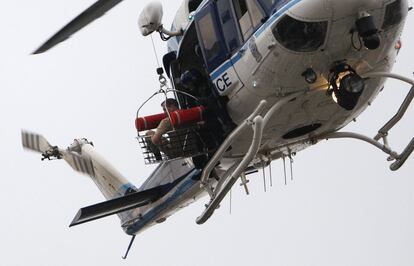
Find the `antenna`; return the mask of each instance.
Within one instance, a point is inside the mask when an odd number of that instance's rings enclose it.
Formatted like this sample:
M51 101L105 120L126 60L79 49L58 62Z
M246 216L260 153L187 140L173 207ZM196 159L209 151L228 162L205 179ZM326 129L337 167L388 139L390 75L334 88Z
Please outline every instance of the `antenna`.
M230 189L229 198L229 213L231 216L232 212L232 189Z
M290 164L291 177L291 181L293 181L293 163L294 161L292 157L292 154L289 154Z
M269 165L269 169L270 183L270 187L273 187L273 183L272 172L272 161L270 161Z
M267 192L266 183L265 167L265 163L266 162L262 161L262 172L263 178L264 188L264 192Z
M249 180L247 180L245 172L243 172L242 174L241 172L241 177L240 177L242 182L241 182L240 186L244 186L244 188L247 196L248 194L249 196L249 190L247 185L249 182Z
M133 235L131 240L128 246L127 250L125 254L125 255L121 258L125 260L127 257L130 250L135 239L136 235Z
M285 155L283 155L283 159L284 173L285 187L287 184L287 179L286 168L286 164Z

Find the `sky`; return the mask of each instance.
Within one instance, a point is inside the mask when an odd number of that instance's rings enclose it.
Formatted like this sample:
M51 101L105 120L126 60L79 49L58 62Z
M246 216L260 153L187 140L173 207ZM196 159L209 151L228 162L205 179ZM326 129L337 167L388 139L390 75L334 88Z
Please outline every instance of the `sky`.
M89 265L167 265L174 266L197 265L284 265L288 266L315 265L414 265L414 159L410 158L398 172L391 172L385 155L375 148L355 140L335 140L325 141L298 154L294 159L294 179L285 186L281 161L272 163L273 185L264 192L261 174L250 176L250 195L246 196L242 188L236 185L232 192L231 211L229 198L225 199L221 207L205 225L199 226L194 222L204 209L205 199L179 212L164 223L138 235L127 262L121 259L129 242L129 237L123 233L115 216L72 228L67 227L78 209L105 200L90 179L74 172L63 161L41 162L39 155L25 151L21 148L20 131L26 129L43 134L52 144L66 147L76 138L85 137L94 142L96 149L137 186L142 183L155 167L144 165L137 141L134 123L137 107L158 88L157 67L150 38L140 36L137 24L138 15L147 1L124 1L102 18L47 53L35 56L29 54L71 19L92 4L93 0L47 0L29 1L15 0L3 3L0 12L0 29L2 40L0 44L0 108L1 186L0 201L2 213L0 221L0 265L8 266ZM353 123L343 129L374 136L376 132L396 111L409 89L406 84L390 81L374 103ZM403 48L392 72L409 77L413 76L414 17L410 14L403 37ZM401 151L413 136L414 108L410 107L405 118L391 133L390 141L396 151ZM164 22L169 25L180 2L164 0ZM154 41L160 55L166 52L165 44L155 36Z

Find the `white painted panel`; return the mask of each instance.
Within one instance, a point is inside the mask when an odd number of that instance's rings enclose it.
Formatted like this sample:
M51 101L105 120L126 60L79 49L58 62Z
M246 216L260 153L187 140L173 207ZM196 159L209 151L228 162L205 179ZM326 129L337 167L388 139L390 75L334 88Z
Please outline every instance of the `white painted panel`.
M212 80L214 85L221 96L225 96L230 94L232 91L241 89L243 87L243 83L240 81L238 76L232 65L228 61L225 63L216 70L211 76L216 78ZM222 67L223 69L226 65L230 65L227 69L221 70ZM221 73L217 76L217 72Z

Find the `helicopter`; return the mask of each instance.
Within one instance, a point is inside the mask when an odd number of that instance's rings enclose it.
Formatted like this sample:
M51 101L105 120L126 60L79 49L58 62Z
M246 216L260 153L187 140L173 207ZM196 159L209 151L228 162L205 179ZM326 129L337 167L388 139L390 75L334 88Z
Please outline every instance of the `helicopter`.
M167 42L168 52L163 58L164 70L158 69L160 89L155 95L173 94L179 105L179 111L142 117L138 110L136 124L138 139L147 163L159 163L158 167L138 189L94 151L92 142L85 139L78 139L66 149L53 146L41 135L24 131L22 137L23 147L42 153L42 160L63 159L75 170L90 176L108 201L81 209L72 222L72 226L118 213L123 230L133 237L124 258L126 258L136 235L140 232L167 219L170 215L207 195L211 198L204 211L197 219L198 224L206 223L235 183L240 179L247 192L247 175L266 167L274 160L292 158L296 153L325 139L346 138L359 139L375 146L387 154L393 172L402 166L414 149L414 138L400 154L389 146L388 133L404 115L414 96L414 81L391 73L392 67L401 47L400 37L409 8L406 0L382 1L347 1L281 0L233 1L227 0L209 1L194 1L184 0L169 31L162 24L162 4L152 1L142 12L139 19L139 28L144 37L157 32ZM380 129L374 138L355 133L338 131L356 118L368 107L383 88L386 77L397 79L413 86L396 115ZM76 18L33 53L37 54L45 52L105 13L122 1L104 1L100 0ZM166 134L166 147L160 147L159 154L150 147L148 137L144 132L155 128L159 121L168 118L176 128ZM196 84L188 87L186 80ZM171 151L172 143L179 148ZM166 84L169 78L172 88Z

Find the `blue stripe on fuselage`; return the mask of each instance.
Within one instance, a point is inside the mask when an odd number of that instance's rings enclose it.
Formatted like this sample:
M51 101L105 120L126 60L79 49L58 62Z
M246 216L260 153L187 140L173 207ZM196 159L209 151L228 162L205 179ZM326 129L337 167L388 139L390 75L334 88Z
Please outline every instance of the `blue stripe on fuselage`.
M130 190L138 191L138 189L131 183L125 183L127 184L123 184L120 188L118 192L118 193L120 196L124 196L127 191Z
M231 59L226 61L226 63L225 63L211 74L211 80L214 80L220 76L228 69L234 64L240 60L242 56L239 52L235 54ZM243 48L244 47L240 48L243 49Z
M155 218L169 207L170 207L173 202L199 182L198 180L201 175L202 171L198 169L194 169L194 170L190 172L186 178L175 188L175 192L169 196L160 204L154 207L141 217L140 220L131 225L126 228L126 233L131 235L136 234L145 227L148 223L153 222Z
M253 34L255 38L257 38L267 29L281 16L287 11L302 0L292 0L292 1L288 3L276 12ZM217 69L213 71L210 75L212 81L219 77L225 72L233 65L237 63L242 57L241 53L237 52L233 57ZM248 42L247 42L239 49L242 50L246 50L247 48Z

